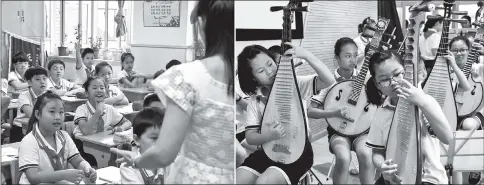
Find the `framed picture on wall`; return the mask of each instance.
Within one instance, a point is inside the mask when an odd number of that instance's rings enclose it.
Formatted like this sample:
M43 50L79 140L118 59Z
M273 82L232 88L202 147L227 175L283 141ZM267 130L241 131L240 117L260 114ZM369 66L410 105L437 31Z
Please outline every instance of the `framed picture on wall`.
M236 41L270 40L277 40L281 39L282 33L283 15L283 11L271 12L269 7L276 6L286 6L289 1L235 1L236 10L247 10L245 11L235 11ZM303 20L303 12L293 12L293 21L291 26L292 30L292 39L302 39L304 31ZM302 7L301 3L297 6Z
M143 21L144 27L180 27L180 12L181 0L149 0L143 2Z

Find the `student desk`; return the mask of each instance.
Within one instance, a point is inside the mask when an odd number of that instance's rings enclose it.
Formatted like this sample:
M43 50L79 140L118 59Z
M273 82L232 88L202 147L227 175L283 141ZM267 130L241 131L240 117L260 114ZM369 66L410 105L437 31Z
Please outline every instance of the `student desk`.
M110 148L118 146L114 143L113 138L114 136L111 131L104 131L106 132L101 132L86 136L82 135L83 136L77 136L75 137L83 142L83 148L85 153L89 153L95 157L97 162L98 168L101 168L109 166L115 166L116 155L115 155L110 152Z
M62 101L63 99L64 105L64 111L67 112L76 112L74 111L78 108L77 107L83 104L88 100L86 99L79 99L75 97L71 96L61 96Z
M144 97L150 93L154 93L154 90L150 90L146 87L142 87L138 88L120 88L121 90L125 95L130 102L139 101L145 100L144 99Z
M1 159L1 164L2 168L5 167L10 166L10 173L13 184L19 181L20 175L18 167L18 150L20 143L21 142L15 142L17 143L13 143L2 145L2 149L1 154L2 152Z
M108 166L110 167L101 168L96 170L97 174L97 177L96 184L120 184L121 179L120 170L119 168L112 166Z
M134 111L132 107L132 104L134 103L130 103L127 105L118 105L113 107L128 119L128 120L133 121L134 117L138 111Z

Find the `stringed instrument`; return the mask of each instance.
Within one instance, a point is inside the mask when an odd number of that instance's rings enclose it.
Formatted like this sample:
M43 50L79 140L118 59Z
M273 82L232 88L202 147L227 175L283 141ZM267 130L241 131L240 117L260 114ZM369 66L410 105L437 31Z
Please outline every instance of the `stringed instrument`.
M450 15L455 14L460 15L461 12L451 11L454 4L455 0L444 0L444 13L442 25L442 34L434 66L431 70L428 77L423 89L425 93L431 96L438 102L442 109L447 119L450 124L452 129L455 131L457 127L457 109L456 105L455 100L450 73L450 67L447 61L443 56L448 55L448 44L449 26L452 20ZM429 15L426 19L436 19L440 17L438 17Z
M422 159L419 146L421 125L418 108L410 102L402 98L399 98L394 114L391 125L386 146L386 160L391 159L398 165L395 175L392 181L386 181L386 184L421 184L422 166ZM419 48L418 47L420 31L425 22L425 12L430 12L433 6L427 2L423 1L409 8L410 15L409 24L407 30L407 35L406 48L404 57L404 79L410 82L416 87L418 83Z
M325 118L328 124L340 135L349 137L350 136L356 136L362 134L370 128L373 117L377 107L369 103L365 92L364 94L365 82L367 76L369 61L371 55L367 54L361 69L355 81L354 79L341 81L329 89L323 101L323 110L333 110L345 107L348 109L346 117L353 120L349 120L345 118L335 117ZM374 30L373 38L369 44L370 46L368 53L372 53L380 47L382 43L381 40L384 33L390 21L388 18L379 17L378 21L373 25L367 28Z
M261 134L268 134L273 123L278 122L285 128L285 137L280 139L263 144L262 148L267 156L273 161L284 164L289 164L294 162L299 159L303 152L308 139L307 126L307 120L305 110L299 89L294 68L294 63L291 57L284 55L285 51L291 47L283 43L291 42L291 26L293 18L293 12L309 11L307 7L301 7L297 5L304 1L290 0L287 6L279 6L271 7L272 12L283 10L283 25L280 62L278 66L274 82L267 101L262 118L261 124L270 124L266 127L262 125L261 130Z
M458 116L464 117L468 117L473 116L476 112L481 110L484 106L484 96L483 98L484 87L481 81L476 81L471 73L472 65L478 61L480 56L479 52L477 51L478 47L472 47L467 59L467 62L462 70L467 79L470 86L471 90L460 93L458 92L454 92L458 103L462 101L462 105L459 108L458 112ZM484 35L484 26L481 19L477 24L472 24L478 26L477 32L475 37L475 41L480 40L477 42L484 45L484 40L482 39Z

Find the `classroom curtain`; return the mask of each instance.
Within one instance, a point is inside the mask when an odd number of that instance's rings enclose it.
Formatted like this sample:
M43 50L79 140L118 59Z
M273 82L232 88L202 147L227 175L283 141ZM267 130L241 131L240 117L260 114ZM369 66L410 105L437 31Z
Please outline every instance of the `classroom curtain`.
M41 46L38 44L32 43L12 36L10 37L11 41L11 55L12 57L19 52L24 52L27 56L29 59L29 65L32 66L42 66L41 61L42 54L41 50Z
M394 0L378 0L378 16L390 19L390 22L387 29L384 33L391 34L394 28L396 28L395 32L393 35L397 37L393 40L391 40L390 44L392 45L392 49L398 49L400 45L400 44L404 39L402 30L399 17L396 6L396 1ZM387 42L389 38L388 36L383 36L382 40L383 42Z
M125 0L118 0L118 12L114 19L114 20L117 24L116 33L116 37L120 37L125 35L127 31L126 24L126 22L124 14L124 6Z

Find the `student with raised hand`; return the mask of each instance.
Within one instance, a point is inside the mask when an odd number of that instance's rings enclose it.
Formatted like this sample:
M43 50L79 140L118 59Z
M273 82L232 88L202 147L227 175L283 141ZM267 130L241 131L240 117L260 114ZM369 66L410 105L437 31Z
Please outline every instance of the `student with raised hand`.
M76 55L76 71L77 75L76 84L81 85L85 83L88 77L91 77L95 75L94 66L94 50L90 48L85 48L81 55L81 47L82 47L80 43L76 43L75 45Z

